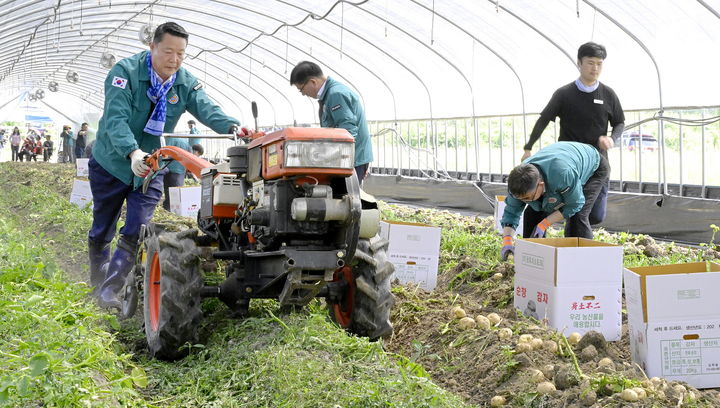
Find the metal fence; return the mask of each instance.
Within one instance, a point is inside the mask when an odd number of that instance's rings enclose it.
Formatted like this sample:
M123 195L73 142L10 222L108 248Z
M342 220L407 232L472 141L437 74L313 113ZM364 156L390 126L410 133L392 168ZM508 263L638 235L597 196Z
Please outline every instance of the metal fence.
M399 174L429 177L503 182L511 169L518 164L531 129L539 114L468 118L430 119L391 122L381 121L370 122L375 158L372 167L374 171L387 174ZM708 197L707 188L720 186L720 161L712 160L720 151L720 109L716 107L670 108L661 113L647 110L626 111L626 130L608 154L612 170L612 188L616 190L644 192L667 192L672 194ZM532 152L558 140L559 122L551 122L534 148Z
M371 166L373 172L424 177L503 182L512 168L519 163L527 138L539 114L520 115L482 116L471 118L425 119L396 121L371 121L369 125L373 140L374 160ZM645 192L666 192L677 195L701 197L713 197L707 189L717 189L720 196L720 160L712 160L720 156L720 106L668 108L662 113L650 110L625 111L626 130L614 148L608 152L611 168L611 189L622 191ZM205 157L220 160L226 157L226 149L234 144L231 140L205 139ZM533 152L558 140L559 122L551 122L533 148Z

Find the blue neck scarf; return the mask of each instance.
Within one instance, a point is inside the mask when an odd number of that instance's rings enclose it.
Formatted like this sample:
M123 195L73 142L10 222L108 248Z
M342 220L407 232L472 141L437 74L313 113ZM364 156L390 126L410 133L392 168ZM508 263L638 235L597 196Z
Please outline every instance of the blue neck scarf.
M575 83L578 89L582 92L589 93L593 92L598 88L600 83L598 79L593 85L589 86L585 85L579 78L575 80Z
M176 73L171 76L164 84L158 74L153 70L151 60L151 53L147 53L146 63L151 85L147 92L147 97L156 105L144 129L146 133L157 136L161 136L164 130L167 111L167 105L166 96L176 79Z

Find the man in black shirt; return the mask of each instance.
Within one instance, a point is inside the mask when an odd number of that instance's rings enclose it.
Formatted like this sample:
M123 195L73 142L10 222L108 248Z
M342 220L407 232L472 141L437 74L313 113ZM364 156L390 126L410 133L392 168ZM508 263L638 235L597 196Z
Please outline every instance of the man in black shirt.
M525 146L522 161L530 157L533 144L538 140L550 121L554 121L556 117L560 117L560 130L559 141L573 141L594 145L607 160L607 152L621 136L624 128L624 114L618 97L611 88L599 82L603 62L607 55L605 47L592 41L579 46L577 63L581 76L573 82L556 90L551 99L540 115ZM597 224L603 221L605 217L609 179L603 186L589 217L590 224ZM608 122L612 127L611 136L607 136Z

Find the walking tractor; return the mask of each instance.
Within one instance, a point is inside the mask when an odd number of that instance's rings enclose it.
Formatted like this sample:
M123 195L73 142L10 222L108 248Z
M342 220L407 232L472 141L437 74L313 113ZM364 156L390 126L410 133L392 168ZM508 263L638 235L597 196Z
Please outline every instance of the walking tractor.
M354 172L354 138L344 129L314 128L287 128L276 132L242 140L227 150L228 160L215 165L174 146L161 147L146 159L152 170L146 177L147 181L154 177L168 159L177 160L201 180L201 203L196 227L179 232L168 232L155 225L149 225L141 236L140 254L123 292L123 316L130 317L136 309L139 290L143 293L145 330L149 351L155 358L172 359L183 357L184 344L197 342L197 330L202 318L201 303L204 298L217 297L237 315L246 315L251 298L274 298L284 307L302 307L317 297L325 298L331 319L349 332L374 339L390 335L393 329L388 317L394 300L390 290L390 280L394 269L386 254L388 242L379 236L379 211L373 197L362 192ZM223 261L226 279L216 286L206 285L200 267L200 252L211 252L214 259Z

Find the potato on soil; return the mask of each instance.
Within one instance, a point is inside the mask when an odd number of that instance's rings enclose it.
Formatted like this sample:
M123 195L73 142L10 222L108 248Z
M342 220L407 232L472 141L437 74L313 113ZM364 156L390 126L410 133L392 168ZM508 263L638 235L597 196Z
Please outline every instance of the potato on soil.
M496 313L491 313L487 315L487 317L491 324L492 325L494 326L501 322L502 318Z
M475 319L479 329L484 330L488 330L491 326L490 322L488 318L482 315L478 315Z
M536 390L539 394L543 395L552 393L556 391L556 388L554 384L550 382L546 381L542 382L537 385Z
M464 309L463 310L460 306L456 306L451 309L451 314L452 318L456 319L460 319L466 317L467 315Z
M511 329L509 328L502 328L498 330L498 335L501 340L507 340L511 338L513 334Z
M505 405L506 405L506 401L505 397L501 396L493 396L490 402L490 406L493 407L501 407Z
M475 320L469 317L463 317L459 322L459 327L464 330L470 329L475 327L477 325L476 324Z

